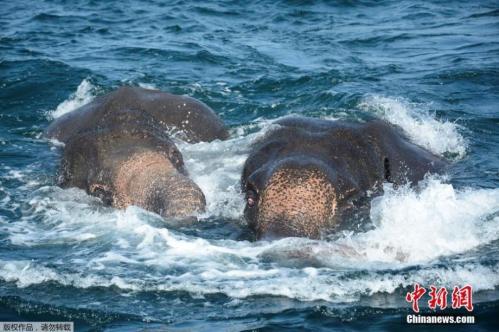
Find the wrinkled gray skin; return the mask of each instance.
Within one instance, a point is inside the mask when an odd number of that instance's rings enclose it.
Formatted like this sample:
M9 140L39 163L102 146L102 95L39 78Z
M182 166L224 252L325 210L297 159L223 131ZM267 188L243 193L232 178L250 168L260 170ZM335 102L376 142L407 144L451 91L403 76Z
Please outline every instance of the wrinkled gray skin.
M277 121L279 127L254 144L252 151L245 164L242 176L242 188L246 195L245 217L258 238L276 238L292 236L317 238L338 226L342 221L342 217L360 208L368 198L380 193L383 182L391 182L398 185L408 182L417 183L428 172L438 172L447 164L440 158L426 150L408 141L398 128L380 120L375 120L364 123L324 120L299 117L294 117Z
M65 144L60 170L59 183L62 187L80 187L90 194L101 198L105 204L121 208L131 205L139 206L168 218L186 218L204 210L205 198L198 186L189 178L180 152L167 133L176 132L179 137L189 142L209 141L226 138L228 134L222 122L208 106L192 98L135 87L122 87L106 95L98 97L90 103L55 120L47 129L45 133L46 137L57 139Z

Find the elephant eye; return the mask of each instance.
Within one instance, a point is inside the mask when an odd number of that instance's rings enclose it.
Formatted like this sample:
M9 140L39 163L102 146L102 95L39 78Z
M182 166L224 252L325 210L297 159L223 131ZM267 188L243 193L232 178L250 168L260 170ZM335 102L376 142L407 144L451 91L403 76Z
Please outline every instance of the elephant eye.
M178 150L174 150L170 152L170 159L173 164L178 167L182 165L182 158L180 152L176 151Z
M258 198L256 191L252 189L248 189L246 193L246 198L247 204L249 207L253 207L256 205Z

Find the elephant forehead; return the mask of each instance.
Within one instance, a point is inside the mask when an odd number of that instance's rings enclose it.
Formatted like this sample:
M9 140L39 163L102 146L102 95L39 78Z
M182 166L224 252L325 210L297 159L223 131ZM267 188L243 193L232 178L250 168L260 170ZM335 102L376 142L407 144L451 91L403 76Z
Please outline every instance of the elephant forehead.
M174 173L175 169L168 158L162 154L157 152L147 151L148 152L136 153L132 155L126 160L120 163L115 174L113 183L116 192L114 197L115 205L123 208L133 203L142 206L146 203L144 200L156 181L160 181L161 179Z
M171 172L175 170L174 166L166 156L158 152L146 151L148 152L136 153L131 156L118 167L115 178L115 184L118 186L127 184L131 177L135 177L139 174L146 172L149 174L142 174L145 176L156 176L159 174ZM158 172L153 172L156 168Z
M271 210L275 213L285 213L289 215L300 214L318 214L322 215L330 213L334 210L336 204L333 186L327 177L321 172L317 170L285 169L280 169L273 174L269 180L262 197L263 205L266 202L272 206Z

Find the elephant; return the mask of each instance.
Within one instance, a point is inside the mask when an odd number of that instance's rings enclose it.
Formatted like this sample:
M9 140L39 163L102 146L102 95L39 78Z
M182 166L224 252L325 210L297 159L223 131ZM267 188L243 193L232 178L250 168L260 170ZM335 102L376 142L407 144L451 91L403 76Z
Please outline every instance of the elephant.
M315 239L320 238L343 223L348 213L360 209L375 195L381 193L383 182L390 182L396 185L419 182L429 172L440 172L446 167L446 161L423 148L409 141L399 128L379 119L372 119L362 122L324 120L298 116L291 116L276 121L277 128L271 131L253 145L244 166L241 178L241 186L246 199L244 214L249 226L258 240L296 236Z
M100 198L104 204L120 208L135 205L158 214L166 218L180 219L191 217L203 211L206 204L204 195L198 186L190 179L181 155L171 135L191 143L227 139L228 132L222 121L213 110L203 103L192 98L138 87L125 86L99 97L89 103L56 119L45 131L45 136L65 143L59 172L58 183L62 188L75 187L83 189L89 194Z

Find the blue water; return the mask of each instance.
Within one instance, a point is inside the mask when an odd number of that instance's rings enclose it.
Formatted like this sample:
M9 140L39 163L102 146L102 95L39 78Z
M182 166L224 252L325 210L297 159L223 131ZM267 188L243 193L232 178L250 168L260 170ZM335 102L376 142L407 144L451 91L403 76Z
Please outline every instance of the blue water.
M403 298L414 282L449 287L470 283L474 288L476 330L498 330L499 294L499 7L497 1L220 1L22 1L1 1L0 17L0 320L72 320L79 330L135 331L144 329L181 331L192 330L402 330L410 327L402 323L411 306ZM243 199L237 182L251 143L272 127L272 120L290 114L302 114L319 118L360 120L375 115L401 127L411 140L448 159L451 164L445 177L430 177L413 188L385 188L385 194L372 202L368 228L317 241L298 239L253 243L244 241ZM206 194L208 209L197 224L182 229L136 207L123 211L108 208L78 189L61 190L55 186L61 147L40 137L42 132L53 119L125 83L192 96L211 106L231 128L231 138L225 142L190 144L178 142L190 173Z

